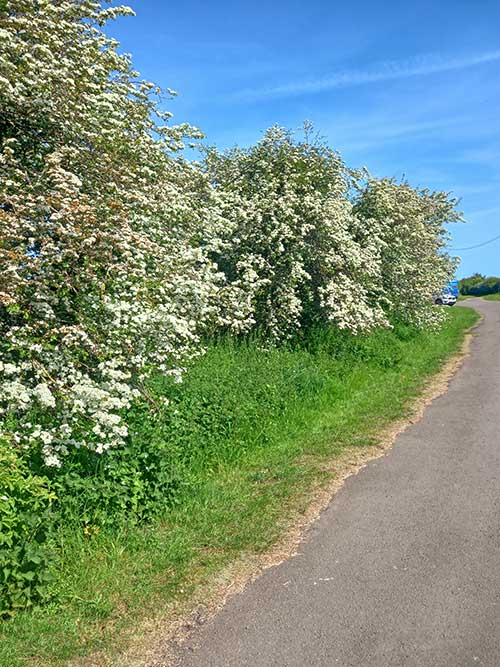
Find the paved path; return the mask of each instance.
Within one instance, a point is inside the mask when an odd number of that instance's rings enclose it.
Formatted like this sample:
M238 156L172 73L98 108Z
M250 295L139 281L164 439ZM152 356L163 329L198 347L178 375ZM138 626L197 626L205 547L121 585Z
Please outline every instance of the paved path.
M199 629L182 649L177 662L182 667L376 667L403 666L460 667L468 665L500 666L500 302L470 301L485 317L472 344L472 353L454 378L447 393L433 402L421 421L400 434L393 449L384 458L372 461L360 474L349 479L317 523L308 532L297 557L267 571L241 594L233 597L214 619Z

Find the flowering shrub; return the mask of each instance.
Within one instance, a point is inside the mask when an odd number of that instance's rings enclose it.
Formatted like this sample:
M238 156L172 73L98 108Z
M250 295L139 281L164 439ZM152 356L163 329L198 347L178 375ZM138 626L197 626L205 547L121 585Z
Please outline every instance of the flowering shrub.
M222 154L210 149L206 161L206 168L211 180L219 191L221 212L228 225L221 231L225 240L215 258L229 281L244 288L249 297L256 326L277 341L314 322L326 322L356 332L387 322L378 297L377 283L380 272L380 242L355 214L349 195L352 177L337 153L309 137L309 128L306 124L304 141L296 142L292 133L278 127L271 128L257 145L248 149L237 148Z
M199 352L199 333L219 319L232 326L230 290L223 291L222 276L199 241L210 242L210 191L201 172L175 156L185 138L202 136L194 127L166 125L170 114L158 111L155 85L137 79L128 56L117 54L117 43L104 35L100 27L110 18L131 12L125 8L102 9L97 2L8 0L0 7L0 205L0 330L2 351L0 367L0 416L6 425L14 415L18 426L8 436L22 445L43 447L46 464L58 466L70 446L85 446L99 452L123 443L128 431L122 414L141 391L144 378L152 367L179 377L186 362Z
M186 483L186 472L199 451L235 448L246 439L238 434L241 425L253 431L258 419L283 411L280 395L258 377L263 361L256 360L258 389L251 404L240 401L240 388L224 393L231 378L215 366L197 383L177 386L191 361L203 353L202 341L220 332L260 331L259 343L287 341L298 333L332 357L348 357L389 367L398 363L398 346L383 348L384 331L367 338L358 334L402 320L407 333L439 319L431 300L451 276L455 264L445 252L445 224L459 219L452 198L348 170L337 153L311 137L309 125L300 141L285 129L273 126L256 146L219 153L208 149L202 167L181 157L185 143L203 136L194 126L169 124L171 114L160 110L161 92L154 84L139 79L129 59L102 30L108 19L132 13L127 7L104 7L96 0L3 0L0 4L0 594L0 614L35 603L45 595L50 554L46 541L51 524L84 523L88 535L122 517L144 520L173 503ZM52 488L58 488L57 520L52 505ZM294 369L289 383L306 381ZM166 390L153 391L159 381Z
M291 132L278 127L271 128L257 145L247 149L234 149L221 154L214 149L208 151L205 167L219 194L221 214L226 222L220 233L223 240L215 259L230 283L245 290L255 325L277 341L312 323L328 323L355 333L388 324L390 317L422 326L440 320L440 313L432 307L432 298L454 274L455 263L444 251L448 239L445 224L461 219L455 208L457 202L446 195L413 188L407 183L373 179L362 172L349 171L337 153L310 138L307 125L304 141L295 141Z
M381 298L386 308L396 319L420 326L436 323L442 320L443 312L432 306L432 296L440 293L444 285L452 278L456 268L455 261L445 251L449 236L444 225L462 220L456 209L457 201L442 192L434 192L412 188L407 182L399 183L389 179L375 179L368 177L365 183L358 182L359 195L356 199L355 211L364 228L369 230L380 250L380 266L378 279Z
M448 278L453 265L442 251L445 241L443 223L456 219L452 202L445 195L413 190L409 185L371 179L361 185L335 152L307 136L299 142L288 131L273 127L255 147L220 154L210 149L203 169L181 157L184 141L201 137L200 131L187 125L169 125L170 113L159 110L159 88L138 78L128 56L118 53L118 43L105 35L102 28L109 19L132 12L125 7L103 7L95 0L5 0L0 8L0 432L20 449L42 453L46 466L59 467L70 449L86 448L99 454L128 442L127 412L139 396L153 404L146 388L148 374L159 371L180 380L187 363L202 352L201 338L219 329L245 332L255 326L276 343L314 324L328 324L355 333L388 323L390 313L421 325L435 318L429 299ZM361 190L354 200L350 195L356 183Z

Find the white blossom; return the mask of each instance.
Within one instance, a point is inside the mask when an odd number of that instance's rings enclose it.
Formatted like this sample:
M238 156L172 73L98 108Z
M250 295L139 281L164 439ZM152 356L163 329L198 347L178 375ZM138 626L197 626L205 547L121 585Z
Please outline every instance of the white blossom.
M450 277L454 263L445 253L445 223L456 221L455 202L442 193L432 193L350 172L336 152L307 138L299 143L284 129L272 127L255 147L221 154L209 150L203 168L178 156L185 142L203 137L196 127L169 124L171 113L160 109L157 86L138 79L130 60L102 30L108 20L134 12L124 7L104 7L95 0L44 2L3 0L0 39L0 435L25 448L38 447L49 466L60 467L71 448L87 448L99 454L127 443L128 431L124 416L134 401L145 395L148 375L160 371L180 383L188 367L204 350L201 340L220 329L240 334L256 329L278 342L317 322L356 332L387 325L392 313L422 326L439 320L430 298Z
M34 395L39 401L43 405L47 407L55 407L56 403L55 398L46 383L39 383L34 389Z

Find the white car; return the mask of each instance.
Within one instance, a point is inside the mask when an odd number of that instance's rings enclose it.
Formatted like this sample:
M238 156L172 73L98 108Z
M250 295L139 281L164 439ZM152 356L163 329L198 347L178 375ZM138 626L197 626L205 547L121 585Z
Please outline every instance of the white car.
M433 300L435 304L451 306L455 305L457 301L457 297L453 293L444 291L439 295L435 296Z

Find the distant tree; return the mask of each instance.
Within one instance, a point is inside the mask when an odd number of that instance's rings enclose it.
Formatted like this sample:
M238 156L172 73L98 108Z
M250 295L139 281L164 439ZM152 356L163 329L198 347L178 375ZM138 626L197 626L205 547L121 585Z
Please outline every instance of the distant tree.
M483 296L500 292L500 278L492 276L486 277L480 273L476 273L471 276L463 279L459 281L459 285L460 293L464 295Z

